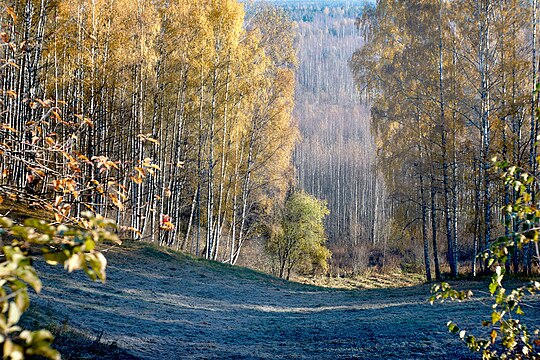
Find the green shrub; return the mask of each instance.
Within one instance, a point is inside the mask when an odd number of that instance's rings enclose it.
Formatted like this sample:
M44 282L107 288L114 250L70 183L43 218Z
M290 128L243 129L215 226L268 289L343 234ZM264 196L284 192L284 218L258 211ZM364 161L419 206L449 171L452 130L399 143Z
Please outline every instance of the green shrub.
M288 279L292 271L296 270L305 273L320 271L325 273L328 269L328 260L332 254L325 246L326 238L323 221L325 216L329 214L326 203L302 191L293 193L287 198L280 223L272 229L268 247L271 253L276 257L279 264L278 275Z

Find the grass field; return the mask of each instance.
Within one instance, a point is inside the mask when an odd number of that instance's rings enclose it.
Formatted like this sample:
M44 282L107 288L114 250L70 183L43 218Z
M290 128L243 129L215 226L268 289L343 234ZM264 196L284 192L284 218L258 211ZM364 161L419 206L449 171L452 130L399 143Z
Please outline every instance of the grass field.
M430 285L403 274L397 274L398 282L391 275L372 275L356 279L353 284L343 279L339 287L349 287L355 290L339 289L289 282L250 270L197 259L145 245L135 243L122 248L117 248L105 253L109 260L108 279L105 284L89 282L81 273L67 274L60 268L44 273L44 290L34 302L33 315L40 314L40 322L50 324L60 336L60 347L68 359L360 359L463 359L474 358L456 337L448 333L445 325L448 320L455 320L465 327L477 324L490 313L485 297L459 304L450 303L429 305L428 301ZM527 310L531 320L538 325L540 317L539 304L535 298ZM458 286L480 289L485 286L480 282L460 282ZM37 261L36 266L42 270L47 266ZM77 340L76 345L66 346L67 342ZM380 288L395 285L407 287ZM82 329L74 333L73 328Z

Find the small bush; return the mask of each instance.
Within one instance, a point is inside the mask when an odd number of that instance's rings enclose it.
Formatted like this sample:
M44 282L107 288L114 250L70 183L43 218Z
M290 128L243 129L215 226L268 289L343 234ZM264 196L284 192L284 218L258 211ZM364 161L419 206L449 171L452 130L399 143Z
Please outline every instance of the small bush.
M268 248L277 260L278 264L278 276L289 279L291 272L295 270L305 274L310 273L326 273L328 269L328 260L332 253L325 247L326 237L323 222L325 216L330 214L326 204L302 191L291 194L286 201L280 223L272 228Z

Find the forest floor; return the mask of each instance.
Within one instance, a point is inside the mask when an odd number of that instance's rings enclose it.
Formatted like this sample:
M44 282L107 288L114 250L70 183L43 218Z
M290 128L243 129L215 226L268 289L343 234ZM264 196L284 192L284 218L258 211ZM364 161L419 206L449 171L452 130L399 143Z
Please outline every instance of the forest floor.
M463 326L477 326L490 310L484 299L468 301L460 304L450 303L430 305L428 301L430 286L426 284L401 288L341 290L288 282L250 270L196 259L141 244L131 244L105 253L109 261L107 283L92 283L80 272L67 275L60 267L41 271L48 266L36 260L36 267L42 272L44 288L41 294L33 297L33 307L25 324L48 323L61 342L58 346L66 359L379 359L467 359L473 357L454 335L447 333L446 322L453 319ZM534 300L533 307L526 310L532 322L540 323L540 301ZM480 282L466 282L457 285L475 289L485 288Z

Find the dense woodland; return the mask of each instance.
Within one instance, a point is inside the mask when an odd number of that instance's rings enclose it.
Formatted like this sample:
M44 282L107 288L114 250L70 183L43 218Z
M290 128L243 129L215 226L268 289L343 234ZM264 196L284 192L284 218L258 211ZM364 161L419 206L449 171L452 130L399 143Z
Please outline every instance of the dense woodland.
M254 238L276 209L282 206L292 178L292 150L299 133L292 118L296 60L293 44L293 25L282 11L266 6L259 6L246 17L243 5L235 1L80 1L6 1L2 2L0 17L0 107L0 188L4 199L53 212L57 221L68 221L87 209L114 219L124 227L124 236L150 241L213 259L235 263L246 240Z
M379 169L383 172L392 205L390 241L401 241L408 249L417 249L417 259L424 258L427 277L440 277L441 271L447 270L455 276L467 263L475 274L484 267L484 263L473 259L500 235L514 233L521 221L500 210L516 201L518 188L502 185L492 160L496 157L530 173L535 179L538 173L538 121L535 115L538 104L538 94L535 90L538 79L538 1L495 1L382 1L358 18L357 25L365 36L365 45L355 52L351 64L357 84L372 107L372 126L376 139ZM530 243L511 254L507 264L509 270L530 272L539 249ZM534 200L538 196L538 181L527 186Z

